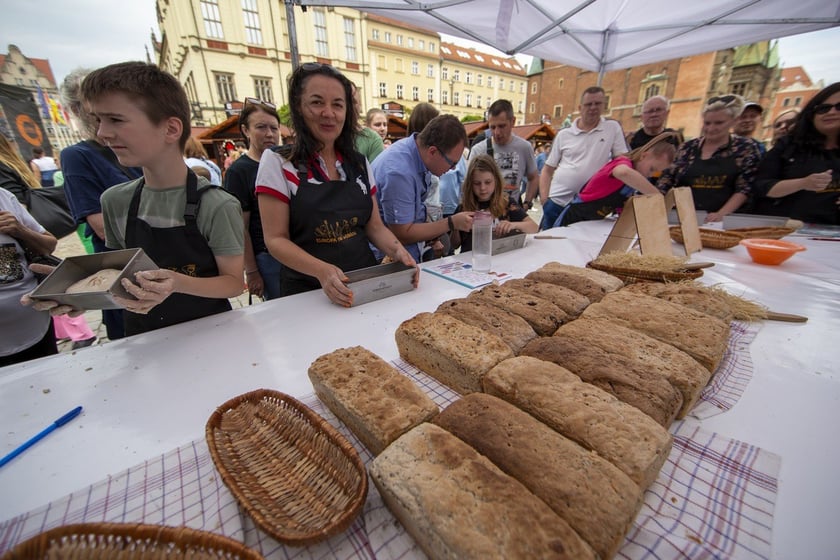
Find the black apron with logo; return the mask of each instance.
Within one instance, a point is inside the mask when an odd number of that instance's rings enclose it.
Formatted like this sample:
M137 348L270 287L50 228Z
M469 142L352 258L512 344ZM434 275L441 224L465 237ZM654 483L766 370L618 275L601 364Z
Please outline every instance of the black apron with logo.
M365 229L373 210L369 182L359 173L360 161L353 162L348 159L344 165L347 180L331 180L326 176L321 183L311 182L308 177L308 169L302 162L298 164L299 188L290 201L289 233L291 241L313 256L338 267L346 272L357 269L375 265L376 260L370 247ZM316 278L284 266L281 273L281 292L284 296L322 288Z
M218 268L212 251L197 225L196 219L201 196L209 190L218 187L211 186L198 191L196 175L190 170L187 175L186 194L186 204L184 212L184 225L168 228L155 228L137 218L141 195L145 182L142 178L134 191L127 216L125 242L127 248L140 247L162 269L167 269L194 277L218 277ZM124 311L126 336L149 331L230 310L231 306L227 299L216 299L178 293L174 293L145 315Z
M716 156L706 160L701 159L701 147L699 144L696 148L696 156L693 163L688 167L680 180L680 186L691 186L695 209L711 212L717 212L729 199L736 192L735 186L740 170L734 155L723 157Z

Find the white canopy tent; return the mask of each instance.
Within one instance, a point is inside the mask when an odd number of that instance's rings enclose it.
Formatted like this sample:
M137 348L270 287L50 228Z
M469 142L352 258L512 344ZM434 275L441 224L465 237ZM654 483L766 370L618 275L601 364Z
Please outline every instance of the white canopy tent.
M731 47L752 42L808 32L840 25L840 0L487 0L285 0L287 5L349 7L380 15L449 35L481 42L508 54L522 53L603 73L607 71Z

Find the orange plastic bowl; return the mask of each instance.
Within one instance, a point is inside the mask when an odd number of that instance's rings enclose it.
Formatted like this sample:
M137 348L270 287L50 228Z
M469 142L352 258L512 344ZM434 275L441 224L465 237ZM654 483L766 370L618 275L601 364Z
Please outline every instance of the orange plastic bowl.
M791 257L798 252L805 251L806 247L798 244L786 241L773 239L754 238L750 239L744 239L740 241L741 245L745 246L753 261L760 264L771 265L779 265Z

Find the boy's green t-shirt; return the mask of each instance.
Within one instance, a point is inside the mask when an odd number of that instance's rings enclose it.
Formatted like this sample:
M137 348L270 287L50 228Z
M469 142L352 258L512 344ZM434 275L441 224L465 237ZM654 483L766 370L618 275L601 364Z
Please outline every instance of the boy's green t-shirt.
M244 230L239 201L221 188L213 188L202 196L197 217L197 225L215 256L239 255L244 253ZM137 216L152 227L159 228L175 227L184 225L183 215L186 202L186 185L163 190L143 189ZM112 249L125 249L125 229L130 202L140 178L110 188L103 193L101 200L103 214L106 246ZM211 185L206 179L199 177L198 188L202 189Z

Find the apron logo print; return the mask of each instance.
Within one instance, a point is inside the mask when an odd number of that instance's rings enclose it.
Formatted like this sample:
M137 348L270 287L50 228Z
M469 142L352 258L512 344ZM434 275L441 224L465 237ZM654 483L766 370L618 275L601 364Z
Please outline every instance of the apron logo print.
M363 194L367 195L368 193L368 187L364 182L361 177L357 177L356 182L359 186L360 187Z
M355 229L358 224L358 217L343 220L330 225L325 219L320 226L315 228L315 239L316 243L337 243L351 238L357 235Z

